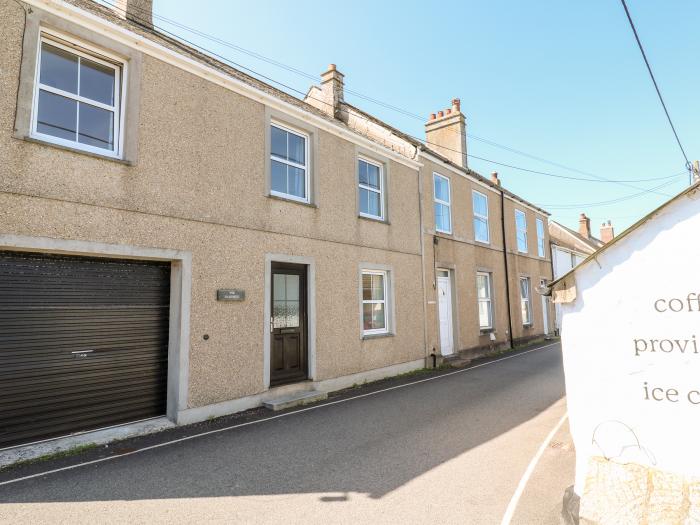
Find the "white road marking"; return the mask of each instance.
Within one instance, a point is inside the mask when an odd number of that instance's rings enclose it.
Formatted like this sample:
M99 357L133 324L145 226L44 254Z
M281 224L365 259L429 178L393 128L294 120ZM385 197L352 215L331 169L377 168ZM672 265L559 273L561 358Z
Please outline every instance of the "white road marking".
M517 487L511 499L501 522L501 525L509 525L512 519L520 499L525 488L540 459L547 447L568 417L568 413L565 413L556 425L547 436L530 462Z
M556 346L557 342L491 361L470 367L439 375L351 397L316 405L285 413L261 419L238 424L187 436L119 454L59 468L0 482L0 486L12 484L44 476L104 462L152 450L201 437L269 421L354 400L359 399L402 388L466 372L485 366L509 359L516 358L537 351Z

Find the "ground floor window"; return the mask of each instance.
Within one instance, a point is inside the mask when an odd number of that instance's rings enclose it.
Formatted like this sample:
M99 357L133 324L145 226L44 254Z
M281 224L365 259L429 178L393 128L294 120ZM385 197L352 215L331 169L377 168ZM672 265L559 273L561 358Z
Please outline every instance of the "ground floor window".
M480 329L485 330L491 329L493 326L491 291L491 274L484 272L477 272L477 293L478 305L479 323Z
M387 271L379 270L362 270L362 317L363 335L379 334L388 332L387 298L388 282L389 275Z
M521 308L521 313L523 325L531 325L532 323L531 305L530 296L530 279L527 277L521 277L520 280Z

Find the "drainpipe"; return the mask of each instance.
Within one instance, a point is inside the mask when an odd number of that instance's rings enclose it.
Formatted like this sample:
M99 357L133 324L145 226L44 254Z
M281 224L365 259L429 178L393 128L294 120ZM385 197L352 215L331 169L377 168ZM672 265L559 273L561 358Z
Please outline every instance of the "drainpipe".
M503 251L505 275L506 293L507 303L509 338L510 347L513 348L513 336L512 321L511 302L509 278L509 270L507 252L507 250L505 220L505 195L503 190L501 190L501 223L502 229Z
M419 226L421 261L422 292L423 300L422 308L423 312L423 337L425 360L425 366L428 367L428 343L427 332L428 328L427 313L427 294L426 285L425 262L424 235L423 191L422 184L422 176L421 169L418 168L417 173L418 193L419 215ZM414 156L414 160L418 158L420 149L416 146L416 151ZM433 366L435 369L435 363L436 359L433 352Z

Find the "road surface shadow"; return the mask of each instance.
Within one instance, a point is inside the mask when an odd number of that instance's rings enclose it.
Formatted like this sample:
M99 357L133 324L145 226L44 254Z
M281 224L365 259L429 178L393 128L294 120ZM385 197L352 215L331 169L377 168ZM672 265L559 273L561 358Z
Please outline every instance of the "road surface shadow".
M98 463L18 482L0 487L0 502L9 503L102 501L296 494L301 493L341 494L360 493L377 499L445 462L506 432L536 416L565 395L560 348L556 346L452 375L444 375L437 379L293 414ZM60 467L61 462L49 462L21 468L0 474L0 481ZM135 439L115 446L133 449L167 439L160 435ZM106 455L98 450L89 455L66 461L75 463ZM347 496L324 496L321 500L329 503L346 500ZM375 385L356 391L362 393L378 389Z

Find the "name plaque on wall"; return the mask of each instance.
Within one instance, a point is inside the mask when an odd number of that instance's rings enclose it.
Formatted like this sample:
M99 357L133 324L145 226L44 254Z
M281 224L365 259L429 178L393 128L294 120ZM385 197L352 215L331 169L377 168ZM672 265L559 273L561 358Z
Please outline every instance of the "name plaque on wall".
M243 301L245 298L245 291L241 289L218 289L217 292L217 301Z

